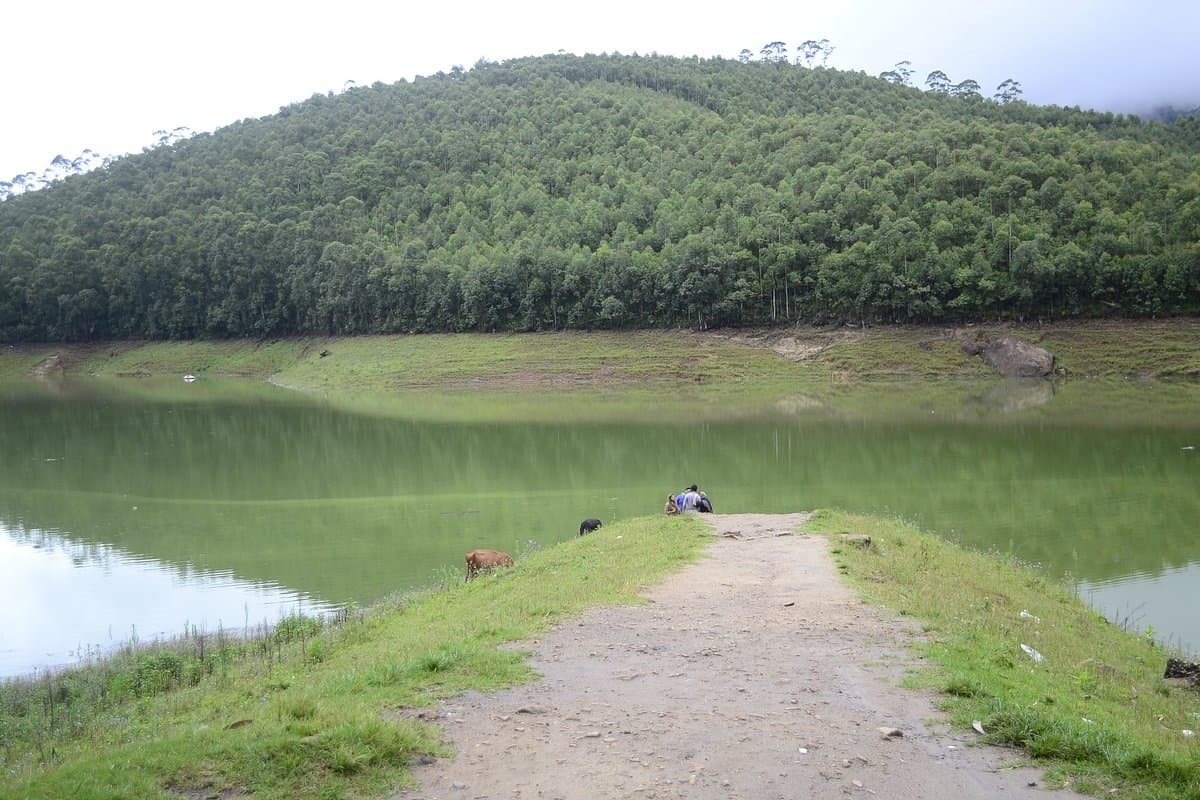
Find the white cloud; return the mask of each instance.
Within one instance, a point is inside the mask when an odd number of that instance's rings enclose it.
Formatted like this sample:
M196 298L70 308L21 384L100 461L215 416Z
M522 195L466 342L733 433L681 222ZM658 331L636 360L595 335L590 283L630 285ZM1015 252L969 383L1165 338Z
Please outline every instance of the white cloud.
M108 3L47 1L9 4L3 12L6 62L0 74L0 101L4 110L0 146L0 178L45 167L56 154L72 157L89 147L103 153L126 152L150 143L153 130L186 126L199 131L266 114L318 92L339 91L349 79L361 85L470 66L482 56L494 60L556 52L631 52L734 57L744 47L755 51L772 39L794 44L809 38L829 38L836 47L830 65L876 74L902 59L911 60L918 83L931 69L944 69L954 80L973 76L988 91L1007 76L1022 81L1029 101L1139 109L1160 98L1200 104L1200 58L1192 41L1200 26L1200 4L1169 2L1014 0L1004 4L932 0L892 3L845 0L837 2L646 3L621 0L600 4L461 2L416 6L349 0L330 5L222 0L192 5L119 0Z

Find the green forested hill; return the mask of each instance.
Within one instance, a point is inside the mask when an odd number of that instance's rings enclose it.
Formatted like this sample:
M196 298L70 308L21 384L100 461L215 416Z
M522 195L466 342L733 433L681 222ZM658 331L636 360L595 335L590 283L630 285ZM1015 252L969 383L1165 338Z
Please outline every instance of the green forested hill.
M278 113L119 160L106 168L0 203L0 339L177 338L288 334L754 324L784 319L922 321L1200 312L1200 119L1185 117L1168 126L1123 116L923 92L857 73L785 64L627 56L547 56L312 98Z

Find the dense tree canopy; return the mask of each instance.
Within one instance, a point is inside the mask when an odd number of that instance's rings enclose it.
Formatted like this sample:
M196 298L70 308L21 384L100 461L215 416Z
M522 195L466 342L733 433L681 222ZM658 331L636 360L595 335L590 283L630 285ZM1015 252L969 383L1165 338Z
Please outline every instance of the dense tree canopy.
M920 321L1200 312L1200 120L1184 116L1168 126L1119 115L987 100L975 92L928 91L855 73L771 60L706 60L614 55L525 59L309 99L277 113L117 160L104 168L0 203L0 339L179 338L331 333L755 324L781 320Z

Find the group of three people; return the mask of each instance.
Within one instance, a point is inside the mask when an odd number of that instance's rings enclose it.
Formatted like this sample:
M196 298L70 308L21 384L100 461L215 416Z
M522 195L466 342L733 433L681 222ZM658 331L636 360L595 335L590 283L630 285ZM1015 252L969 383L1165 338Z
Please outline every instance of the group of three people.
M664 507L664 514L673 515L689 511L705 513L713 513L713 507L707 495L698 489L697 484L693 484L680 493L668 495L667 501Z

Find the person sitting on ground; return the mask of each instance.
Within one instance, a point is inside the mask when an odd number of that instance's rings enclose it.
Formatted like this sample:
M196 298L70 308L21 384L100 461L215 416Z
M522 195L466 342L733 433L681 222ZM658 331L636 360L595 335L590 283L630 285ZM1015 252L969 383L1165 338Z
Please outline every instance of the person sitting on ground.
M680 513L678 507L676 497L674 494L669 494L664 508L664 513L669 516L672 515L676 515Z
M699 495L697 486L693 484L685 490L686 491L676 498L680 512L696 511L699 503Z
M706 493L701 491L698 494L697 510L702 513L713 513L713 507Z

